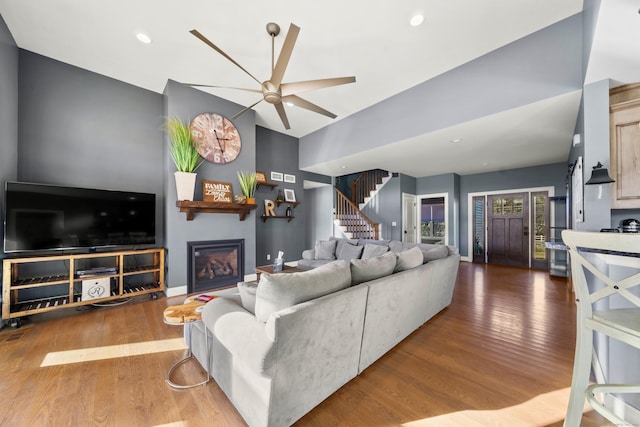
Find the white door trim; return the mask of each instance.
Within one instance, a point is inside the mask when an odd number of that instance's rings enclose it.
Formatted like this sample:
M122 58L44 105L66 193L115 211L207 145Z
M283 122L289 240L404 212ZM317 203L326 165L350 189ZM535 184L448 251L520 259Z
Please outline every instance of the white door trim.
M419 216L417 216L418 211L417 206L417 197L412 194L402 192L402 210L403 208L402 217L402 232L401 241L405 243L406 236L403 230L407 229L407 218L406 205L405 201L409 201L413 203L413 217L414 221L413 228L413 235L414 242L419 242L419 235L418 220Z

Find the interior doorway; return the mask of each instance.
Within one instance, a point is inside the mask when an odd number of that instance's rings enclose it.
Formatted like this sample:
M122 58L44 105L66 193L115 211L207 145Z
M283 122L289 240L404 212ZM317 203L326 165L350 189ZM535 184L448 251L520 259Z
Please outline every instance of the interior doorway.
M448 244L448 193L437 193L418 196L418 214L420 219L419 234L419 243L442 244Z

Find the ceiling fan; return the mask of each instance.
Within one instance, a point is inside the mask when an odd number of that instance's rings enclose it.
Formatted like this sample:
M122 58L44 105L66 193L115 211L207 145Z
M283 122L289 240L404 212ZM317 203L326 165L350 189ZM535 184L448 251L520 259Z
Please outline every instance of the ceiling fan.
M296 25L291 24L276 63L274 63L274 39L280 32L280 26L275 23L268 23L266 28L272 40L272 71L270 79L262 82L255 77L223 51L199 32L194 29L189 32L194 35L234 64L261 85L261 89L231 88L263 94L262 98L244 109L231 118L234 119L264 100L274 106L284 126L288 130L290 126L284 107L283 102L290 103L296 106L333 118L338 116L296 95L311 90L356 82L354 76L322 79L288 83L281 83L300 30ZM189 86L222 88L222 86L216 86L201 84L186 84Z

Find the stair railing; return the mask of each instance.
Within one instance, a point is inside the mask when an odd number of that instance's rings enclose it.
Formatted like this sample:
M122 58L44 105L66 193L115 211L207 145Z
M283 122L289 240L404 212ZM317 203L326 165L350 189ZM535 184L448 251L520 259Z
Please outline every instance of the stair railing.
M379 240L379 224L372 221L350 200L339 190L334 187L336 192L336 218L340 220L343 226L345 226L348 232L352 233L353 237L360 238L365 238Z
M382 183L382 177L388 176L388 172L378 169L363 172L352 182L351 191L351 200L356 206L364 202L366 197L370 197L370 193L376 188L376 185Z

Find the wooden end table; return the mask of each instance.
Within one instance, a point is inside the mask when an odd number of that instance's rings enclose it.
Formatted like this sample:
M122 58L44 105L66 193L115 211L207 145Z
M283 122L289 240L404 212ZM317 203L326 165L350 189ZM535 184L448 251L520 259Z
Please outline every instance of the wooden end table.
M187 326L188 334L188 341L190 346L192 341L191 336L191 323L202 322L201 317L201 311L204 307L205 303L191 298L181 305L167 307L164 311L163 316L163 320L167 325L183 326ZM171 378L175 370L181 365L192 359L196 359L189 345L187 355L182 359L176 362L169 370L165 378L166 383L173 388L178 389L186 389L206 384L210 381L209 368L209 358L208 334L205 327L205 336L206 364L205 368L206 374L206 379L195 384L191 384L183 385L175 383Z
M259 282L261 274L265 273L266 274L274 274L273 267L272 263L271 265L257 266L256 269L257 281ZM289 273L300 272L307 271L302 269L295 267L284 265L282 271L276 273Z

